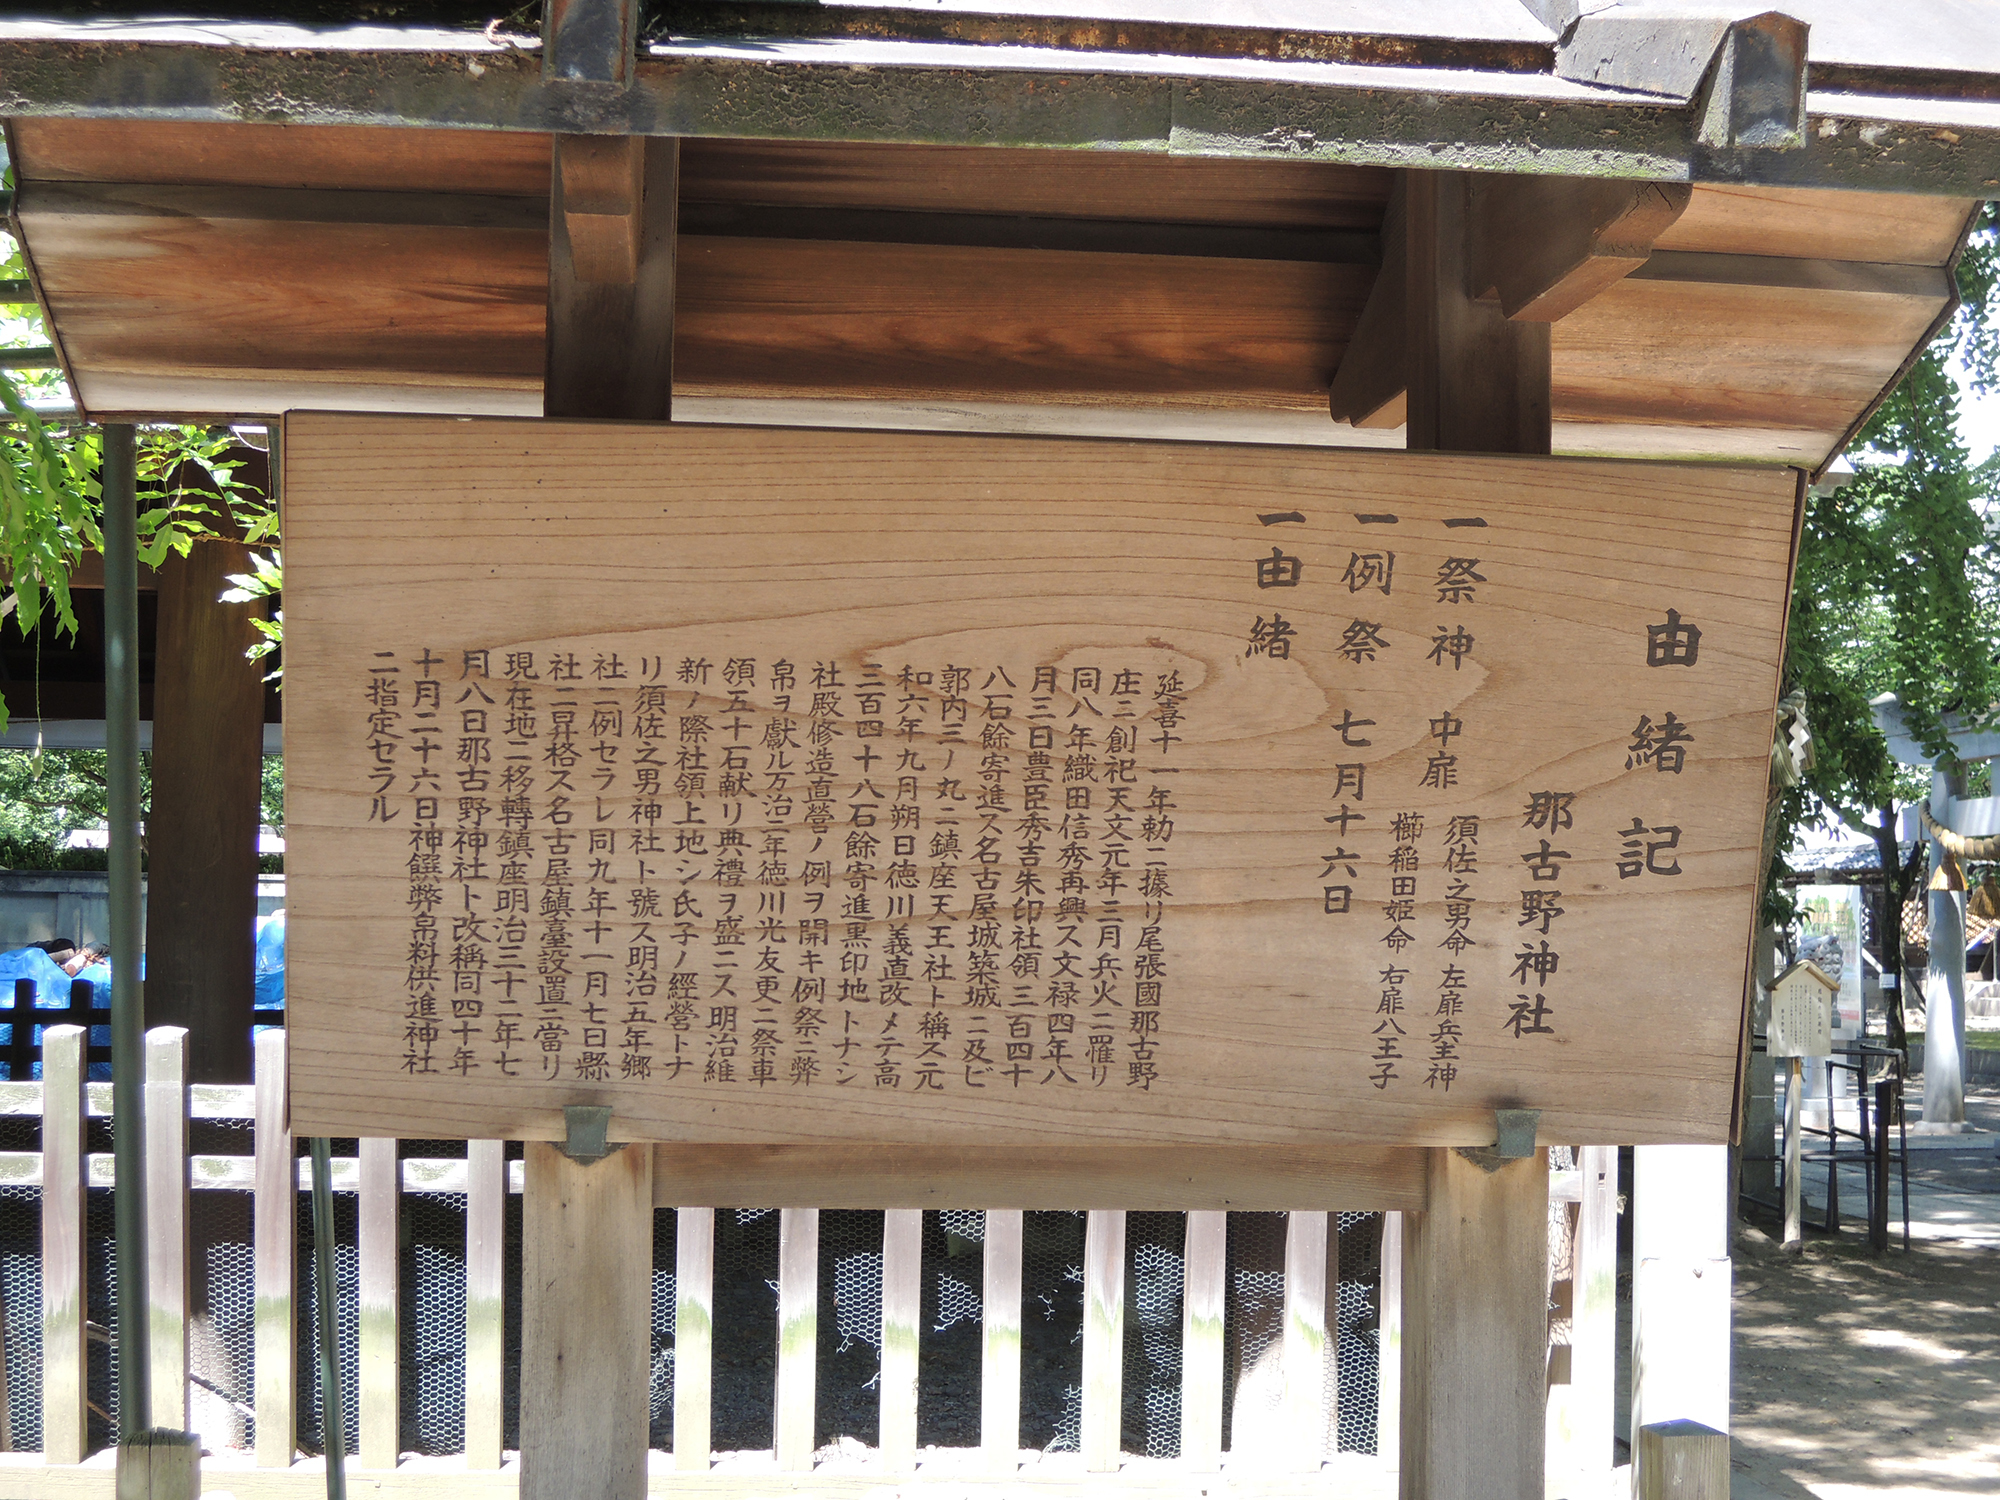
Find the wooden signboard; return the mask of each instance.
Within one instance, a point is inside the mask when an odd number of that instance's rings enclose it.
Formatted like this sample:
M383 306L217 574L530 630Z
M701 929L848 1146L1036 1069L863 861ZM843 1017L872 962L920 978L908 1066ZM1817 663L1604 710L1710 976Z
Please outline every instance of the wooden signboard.
M1833 1053L1833 1010L1840 986L1812 962L1802 960L1791 965L1772 982L1766 1053L1772 1058L1827 1057Z
M1495 1106L1542 1109L1544 1140L1715 1142L1728 1131L1795 517L1796 475L1786 471L1117 442L300 415L285 433L292 1124L301 1133L559 1137L565 1103L610 1104L614 1138L727 1143L1463 1144L1492 1141Z

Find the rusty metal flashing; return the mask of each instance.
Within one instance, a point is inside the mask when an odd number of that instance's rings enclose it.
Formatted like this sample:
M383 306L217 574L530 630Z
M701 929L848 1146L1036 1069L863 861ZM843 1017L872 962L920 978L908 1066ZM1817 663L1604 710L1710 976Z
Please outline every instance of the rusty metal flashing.
M1028 47L858 40L680 43L650 49L630 86L543 79L539 49L452 41L426 50L368 44L382 35L348 33L314 47L299 28L201 27L204 40L60 34L0 22L0 115L265 122L1041 147L1696 181L1718 180L1980 197L2000 193L2000 113L1985 99L1910 99L1815 91L1808 96L1805 142L1798 150L1712 151L1698 145L1692 104L1532 74L1375 65L1062 52Z

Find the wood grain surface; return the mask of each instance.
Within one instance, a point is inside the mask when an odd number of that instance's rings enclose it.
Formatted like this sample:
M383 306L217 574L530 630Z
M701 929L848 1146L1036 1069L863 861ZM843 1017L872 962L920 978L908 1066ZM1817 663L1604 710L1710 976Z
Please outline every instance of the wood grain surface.
M1492 1141L1494 1107L1540 1108L1544 1140L1721 1141L1727 1133L1792 532L1795 481L1787 471L1069 441L298 415L286 429L294 1128L309 1133L558 1138L564 1103L611 1104L614 1141L922 1146L1476 1144ZM774 791L762 742L775 733L792 778Z

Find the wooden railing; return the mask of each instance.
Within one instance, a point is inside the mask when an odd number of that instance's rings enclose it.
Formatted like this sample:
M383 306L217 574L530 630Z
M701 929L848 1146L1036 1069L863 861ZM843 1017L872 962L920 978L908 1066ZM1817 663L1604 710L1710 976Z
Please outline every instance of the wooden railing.
M395 1478L383 1495L444 1486L455 1496L513 1493L518 1465L504 1452L506 1194L521 1191L523 1170L499 1142L471 1142L463 1159L399 1161L396 1141L362 1139L357 1157L334 1160L334 1189L359 1195L358 1468ZM254 1194L254 1452L209 1457L210 1485L247 1496L318 1493L319 1463L300 1459L296 1312L298 1195L310 1178L286 1126L285 1033L272 1029L256 1037L256 1084L246 1087L187 1086L183 1031L164 1027L148 1034L146 1056L149 1281L152 1304L152 1424L183 1429L189 1422L188 1192L244 1189ZM1020 1451L1023 1210L985 1212L980 1448L918 1463L917 1424L923 1209L897 1208L883 1216L879 1445L865 1467L873 1476L947 1477L952 1484L1074 1478L1134 1465L1120 1450L1125 1301L1125 1212L1088 1213L1083 1272L1081 1454L1051 1463ZM34 1497L109 1491L110 1469L88 1455L85 1191L113 1185L112 1156L86 1152L87 1117L110 1113L110 1085L86 1083L85 1030L58 1024L43 1035L43 1081L0 1084L0 1114L41 1115L40 1153L0 1153L0 1184L40 1186L43 1262L42 1456L0 1455L0 1494ZM400 1435L399 1196L406 1192L465 1194L464 1456L450 1461L403 1459ZM1567 1350L1553 1360L1551 1473L1603 1473L1610 1467L1616 1150L1594 1147L1551 1179L1551 1201L1573 1203L1572 1286L1557 1285L1551 1306L1570 1323ZM1326 1299L1331 1216L1321 1209L1287 1216L1279 1416L1268 1448L1228 1455L1230 1467L1253 1462L1259 1474L1324 1475L1324 1350L1332 1329ZM1201 1209L1185 1216L1180 1455L1168 1469L1193 1476L1223 1469L1227 1213ZM716 1209L676 1205L673 1454L656 1456L651 1486L658 1493L714 1468L711 1425ZM761 1472L813 1470L819 1209L781 1209L773 1446ZM1370 1492L1389 1480L1397 1442L1400 1214L1388 1213L1382 1235L1378 1454L1355 1459L1370 1482L1335 1486L1341 1494ZM254 1157L189 1154L189 1122L255 1119Z
M40 1007L36 982L23 977L14 982L11 1007L0 1008L0 1022L10 1025L9 1040L0 1055L5 1057L9 1080L19 1081L31 1079L42 1052L37 1030L61 1024L84 1028L109 1027L111 1015L108 1005L98 1005L96 985L84 980L70 981L67 1007ZM111 1050L108 1040L100 1046L87 1046L87 1064L110 1064Z

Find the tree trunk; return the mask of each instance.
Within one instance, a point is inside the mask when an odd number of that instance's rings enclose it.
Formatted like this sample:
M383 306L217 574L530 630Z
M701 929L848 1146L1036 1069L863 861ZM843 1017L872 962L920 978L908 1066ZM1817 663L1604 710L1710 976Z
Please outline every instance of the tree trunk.
M156 658L152 806L149 827L147 1023L188 1028L190 1079L198 1083L249 1083L251 1076L250 1031L254 1001L254 939L263 721L261 669L243 655L256 636L249 620L262 604L219 604L228 573L248 572L247 549L234 541L197 543L187 559L171 558L159 571L159 632Z

